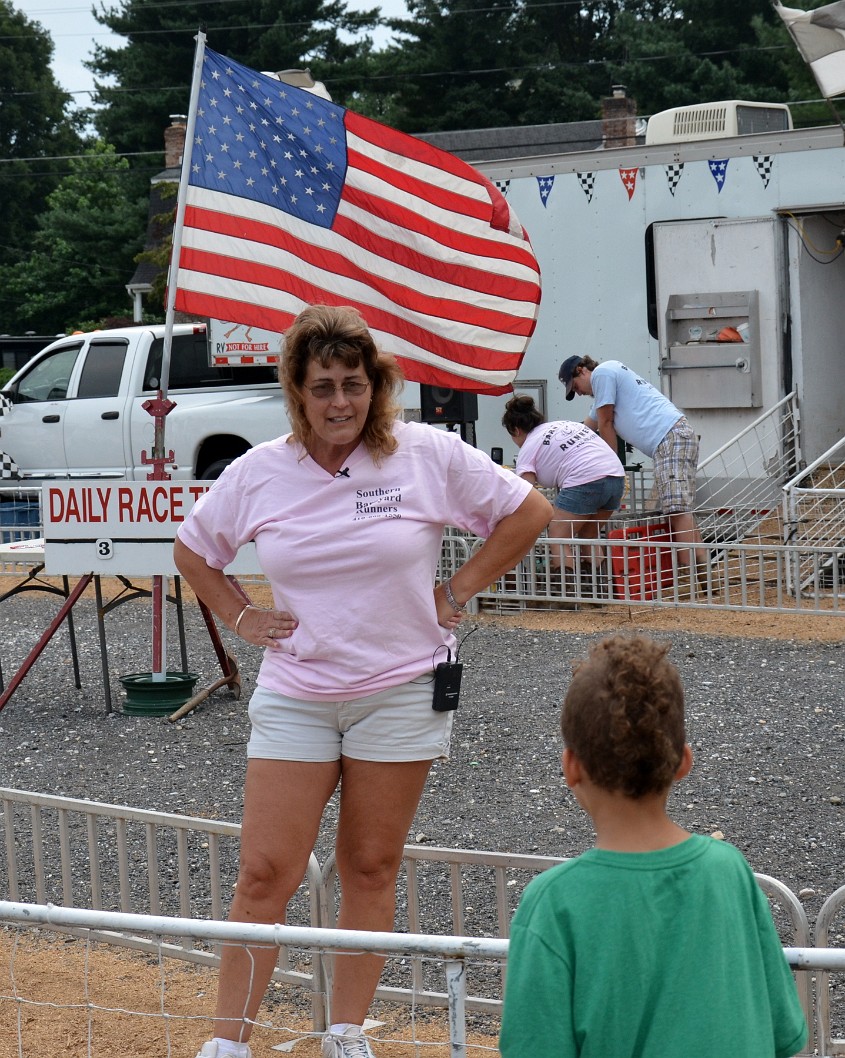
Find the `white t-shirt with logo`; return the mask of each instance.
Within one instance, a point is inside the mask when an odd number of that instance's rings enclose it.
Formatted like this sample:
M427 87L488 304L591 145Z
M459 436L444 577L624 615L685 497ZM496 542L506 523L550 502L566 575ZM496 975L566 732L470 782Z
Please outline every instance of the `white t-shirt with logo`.
M255 447L233 463L197 503L177 532L180 539L214 568L225 569L243 544L254 539L259 563L272 588L275 608L295 614L300 626L278 651L266 649L257 680L262 687L306 700L353 700L411 680L447 659L445 647L455 650L455 638L437 622L433 590L444 525L452 525L486 539L497 523L518 508L532 487L454 434L421 423L395 423L398 449L376 466L363 443L350 455L339 477L330 475L285 436Z
M517 474L532 472L543 487L569 488L611 476L624 477L625 471L618 457L603 439L582 423L564 420L540 424L529 433L519 451L515 469Z

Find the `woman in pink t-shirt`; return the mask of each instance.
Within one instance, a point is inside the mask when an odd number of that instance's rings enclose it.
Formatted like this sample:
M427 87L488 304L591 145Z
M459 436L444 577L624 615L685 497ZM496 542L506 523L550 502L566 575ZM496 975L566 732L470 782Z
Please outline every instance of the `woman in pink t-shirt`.
M520 450L515 470L518 475L531 483L558 490L554 503L554 515L548 527L548 537L568 539L576 538L595 539L613 511L619 507L625 488L625 470L620 460L603 439L582 423L567 420L547 422L529 395L515 395L506 405L502 423ZM561 564L574 588L577 571L575 556L570 545L563 545L556 560L553 551L550 563L553 574L561 575ZM587 561L581 561L581 574L588 571Z
M342 895L338 924L342 928L387 932L393 927L396 879L407 837L432 761L448 755L452 713L433 709L433 669L456 651L454 632L471 597L521 560L551 516L551 507L541 495L454 434L425 425L398 421L396 396L403 380L394 359L378 351L361 315L355 309L314 306L303 311L287 332L280 371L292 432L251 450L232 464L194 508L180 529L174 550L178 568L200 598L245 641L265 649L252 701L239 877L230 917L237 921L283 922L287 904L303 878L327 801L341 784L336 856ZM249 1057L247 1039L277 957L275 949L225 946L222 955L214 1039L202 1045L201 1058ZM323 1058L372 1058L362 1027L384 963L375 954L335 957L329 1031L322 1042ZM247 605L223 572L243 544L252 541L274 595L272 609ZM444 525L455 525L487 540L447 583L434 584Z

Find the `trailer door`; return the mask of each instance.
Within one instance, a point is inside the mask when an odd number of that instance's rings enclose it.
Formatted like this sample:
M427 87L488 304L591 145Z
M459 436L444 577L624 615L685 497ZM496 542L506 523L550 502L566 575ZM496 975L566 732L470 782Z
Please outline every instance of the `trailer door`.
M782 338L785 279L782 222L774 216L736 220L716 219L655 223L653 232L656 304L663 390L687 415L702 437L702 457L717 449L784 395Z

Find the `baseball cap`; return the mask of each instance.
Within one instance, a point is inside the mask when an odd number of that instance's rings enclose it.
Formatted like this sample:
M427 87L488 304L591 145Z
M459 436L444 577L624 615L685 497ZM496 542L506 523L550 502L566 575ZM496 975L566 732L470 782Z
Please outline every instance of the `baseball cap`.
M575 355L566 359L561 365L559 371L559 381L564 384L566 391L566 400L570 400L574 399L575 394L572 388L574 370L583 363L583 357Z

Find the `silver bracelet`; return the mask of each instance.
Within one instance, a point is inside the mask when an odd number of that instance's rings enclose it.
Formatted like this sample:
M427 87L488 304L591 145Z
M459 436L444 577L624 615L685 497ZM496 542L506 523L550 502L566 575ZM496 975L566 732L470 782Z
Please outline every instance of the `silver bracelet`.
M467 613L467 606L458 604L451 587L451 578L444 583L444 591L447 601L456 613Z
M252 604L247 603L242 609L239 613L234 623L234 631L236 635L240 635L239 629L241 621L244 615L248 609L252 608Z

